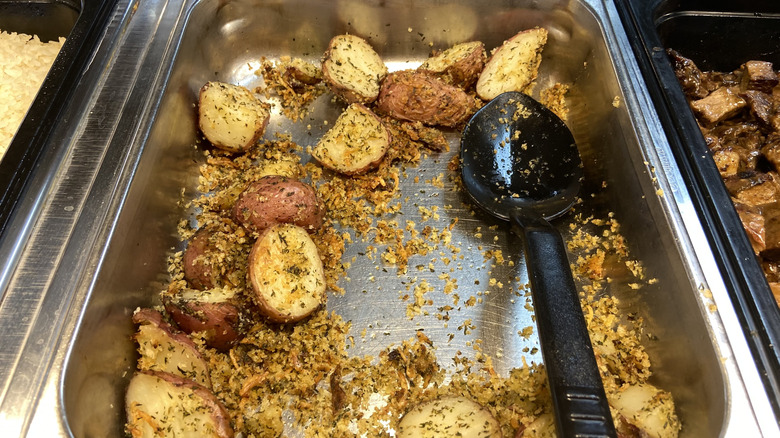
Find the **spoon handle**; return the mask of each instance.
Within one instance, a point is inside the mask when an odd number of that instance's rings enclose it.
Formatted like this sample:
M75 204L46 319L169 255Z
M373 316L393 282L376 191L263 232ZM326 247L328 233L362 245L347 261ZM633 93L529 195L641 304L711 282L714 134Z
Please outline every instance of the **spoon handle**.
M616 437L616 433L581 307L578 293L573 280L563 240L557 230L548 222L540 217L515 214L511 221L523 237L528 273L532 291L537 328L552 397L558 435L562 437Z

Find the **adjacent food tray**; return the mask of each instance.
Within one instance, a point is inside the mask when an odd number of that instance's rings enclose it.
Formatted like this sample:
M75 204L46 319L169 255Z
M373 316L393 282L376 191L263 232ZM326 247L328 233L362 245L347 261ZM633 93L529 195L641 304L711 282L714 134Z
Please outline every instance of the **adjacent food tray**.
M714 248L718 251L719 263L735 303L740 311L745 333L751 338L754 355L763 370L765 383L774 395L776 411L780 392L780 353L777 348L780 337L780 312L718 171L667 57L665 49L670 48L691 59L703 70L729 72L750 60L765 60L780 66L780 3L769 1L729 2L721 1L629 1L618 4L641 68L683 175L691 191Z
M67 0L38 0L32 1L0 0L0 29L9 32L37 35L42 42L54 41L65 36L66 41L29 109L6 153L0 160L0 234L1 236L21 197L29 189L28 182L41 155L45 152L47 136L54 124L62 117L60 111L67 101L69 94L90 57L96 39L105 24L105 13L111 9L114 2Z

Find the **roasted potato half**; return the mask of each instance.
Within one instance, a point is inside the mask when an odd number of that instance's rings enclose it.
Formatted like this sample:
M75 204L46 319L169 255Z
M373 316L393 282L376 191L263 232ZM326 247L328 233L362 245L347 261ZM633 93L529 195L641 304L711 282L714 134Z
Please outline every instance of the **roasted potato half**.
M298 179L303 173L303 167L300 163L298 157L284 155L279 157L261 159L255 163L255 165L246 175L249 180L255 180L265 176L269 176L274 175L287 177L293 179ZM222 211L230 212L234 206L240 194L246 189L249 184L247 180L240 178L230 183L230 185L224 189L216 192L212 195L213 205Z
M536 79L541 61L541 53L547 41L547 30L542 28L533 28L519 33L507 40L499 47L493 51L477 81L476 90L479 97L484 100L489 101L505 91L526 91L527 87Z
M302 88L308 85L315 85L321 82L323 78L321 69L311 63L299 58L293 58L280 63L283 70L283 77L290 86L295 89Z
M426 72L437 77L446 83L466 89L472 86L477 80L484 67L487 57L483 42L477 41L472 41L458 44L442 52L430 57L419 66L418 70Z
M359 103L368 104L374 102L378 96L380 83L384 78L388 71L380 56L376 52L370 44L358 36L345 34L333 37L323 57L321 65L323 77L331 90L349 103Z
M326 282L323 266L317 247L305 229L291 224L278 224L267 229L258 239L253 247L249 257L248 274L248 282L252 288L255 300L264 316L270 321L280 323L290 323L299 321L307 317L321 306L325 300Z
M399 438L413 437L417 438L460 437L469 438L485 437L498 438L503 437L500 425L491 412L476 402L461 396L445 396L416 406L407 412L399 422L398 434Z
M209 81L201 88L198 102L199 126L203 134L210 143L220 149L234 153L243 152L251 146L262 136L270 118L270 113L268 109L254 94L244 87L237 85L214 81Z
M233 438L234 432L230 423L230 418L225 408L210 390L187 379L164 372L142 371L136 373L130 381L125 398L127 420L126 427L127 434L134 438L185 437L198 438L202 437Z
M625 436L636 436L652 438L668 438L678 436L681 425L675 411L674 403L671 395L650 384L636 384L624 387L610 399L610 404L619 414L619 421L615 423L619 433Z
M377 101L377 107L378 111L397 119L423 123L429 125L439 125L449 127L455 127L462 124L476 111L477 107L475 100L464 91L456 86L446 84L427 73L420 71L405 70L389 74L383 81Z
M162 313L152 309L140 309L133 314L133 322L139 325L134 338L138 345L138 351L140 355L138 362L138 369L145 370L166 372L195 382L206 387L211 387L209 371L207 363L192 340L184 334L175 331L172 326L163 320Z
M276 175L268 175L250 184L239 196L232 211L234 220L253 232L260 233L272 225L280 223L290 223L304 228L309 231L313 231L321 227L324 221L325 209L315 190L310 185L294 179Z
M165 309L180 329L186 333L203 332L208 346L224 351L234 345L242 336L242 317L236 291L232 289L216 288L203 291L187 289L163 296Z
M362 104L351 104L339 117L332 128L325 133L312 152L312 156L321 164L330 169L343 174L352 175L365 172L377 166L381 161L390 145L392 137L389 131L378 116Z

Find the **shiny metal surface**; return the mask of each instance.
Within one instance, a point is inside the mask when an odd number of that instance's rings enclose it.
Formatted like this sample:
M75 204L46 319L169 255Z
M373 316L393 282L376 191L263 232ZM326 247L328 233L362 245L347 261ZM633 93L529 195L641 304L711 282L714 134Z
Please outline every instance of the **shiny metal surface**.
M392 69L412 67L428 54L430 40L438 47L477 38L491 48L520 29L542 24L551 31L539 81L542 85L560 81L572 83L569 123L585 162L585 203L577 209L584 214L616 214L631 249L657 283L629 293L626 278L616 275L608 291L620 297L626 310L643 316L656 339L647 343L654 365L654 383L673 392L684 424L683 436L776 436L778 428L726 291L650 104L614 8L610 1L534 2L477 2L335 1L216 1L120 2L78 95L53 141L61 142L58 155L49 157L46 190L27 202L41 203L41 216L13 218L13 227L30 229L29 238L3 241L0 251L7 286L0 304L1 383L0 416L5 436L56 436L101 437L122 435L124 388L135 365L130 314L137 307L151 304L166 281L165 260L180 245L175 234L176 222L187 213L178 201L193 196L200 153L192 146L196 135L193 97L203 82L215 78L253 86L260 82L253 72L260 56L295 55L317 60L332 35L347 31L368 36ZM452 151L405 169L402 196L411 200L402 219L435 225L414 204L439 209L441 224L460 218L452 242L460 248L454 263L445 268L437 255L435 272L426 269L431 257L411 261L408 275L400 276L364 257L356 257L344 283L347 294L329 298L328 307L351 321L354 333L368 332L356 341L353 354L374 354L423 330L437 347L437 357L447 359L462 351L470 355L472 341L483 339L483 352L494 357L496 372L505 373L521 361L541 361L536 338L524 339L515 334L533 322L524 302L490 284L490 278L515 278L517 286L527 282L516 240L500 222L470 209L464 194L432 183L443 173ZM457 279L461 296L479 295L482 304L452 313L445 325L432 311L409 320L399 294L424 281L439 288L442 268ZM311 117L295 125L274 112L270 126L309 146L339 112L327 96L316 103ZM480 249L502 249L515 266L486 264ZM344 259L363 253L369 243L356 241ZM433 294L434 309L453 300L443 294ZM475 330L457 330L471 320ZM450 134L451 145L457 145L457 133Z

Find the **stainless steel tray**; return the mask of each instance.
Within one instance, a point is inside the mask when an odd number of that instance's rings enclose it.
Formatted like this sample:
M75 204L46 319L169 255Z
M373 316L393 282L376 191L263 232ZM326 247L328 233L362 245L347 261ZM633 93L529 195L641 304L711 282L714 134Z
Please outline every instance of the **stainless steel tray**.
M608 291L622 300L625 312L643 317L653 338L646 345L654 365L653 383L673 393L684 428L681 436L775 436L777 423L710 250L644 88L612 2L588 1L558 2L409 2L405 1L216 1L121 3L95 57L103 66L75 105L79 118L57 138L68 142L68 157L54 174L41 217L14 217L14 221L32 223L30 239L1 246L8 286L0 306L1 377L4 383L0 411L10 435L98 437L122 435L124 389L136 365L130 316L135 307L153 305L166 281L166 256L183 245L176 237L176 223L190 213L178 202L194 195L200 152L192 146L197 136L193 103L199 86L213 78L255 86L260 79L252 74L260 57L299 56L317 60L332 35L348 32L368 37L392 70L412 67L430 52L429 41L437 47L476 38L493 48L520 29L541 25L551 30L539 82L542 87L557 81L571 83L569 122L585 161L586 183L580 213L604 218L611 211L619 221L633 257L643 262L648 276L658 280L636 291L629 287L632 277L616 275ZM399 276L393 268L377 269L377 261L356 257L344 286L346 294L329 298L328 307L352 322L357 339L355 354L373 354L424 329L444 362L479 337L500 374L527 361L541 362L535 336L525 341L516 333L533 322L523 299L512 300L488 279L520 277L516 284L524 284L524 265L515 238L499 223L471 211L464 197L446 184L443 189L424 181L437 178L457 149L458 133L449 133L452 151L406 169L404 218L425 222L415 204L439 208L441 224L460 218L451 241L461 249L454 272L462 297L481 294L482 303L453 313L447 327L433 314L407 319L406 304L397 298L413 277L439 285L438 273L413 268L429 259L413 261L408 276ZM326 96L315 104L311 117L295 124L275 113L269 126L275 131L288 132L301 144L310 146L325 129L322 120L334 121L340 107ZM499 249L516 263L492 268L484 260L480 247ZM469 318L477 329L447 340ZM362 253L365 243L358 241L343 259ZM441 294L430 293L435 303L452 302ZM556 223L568 234L569 219Z

